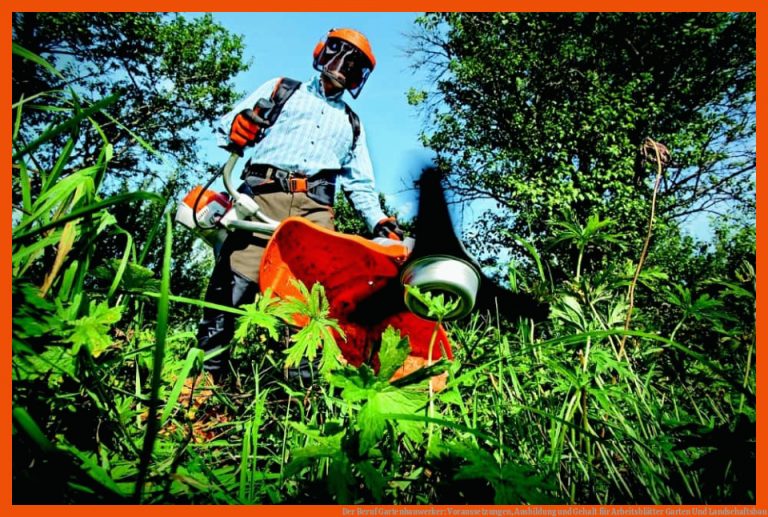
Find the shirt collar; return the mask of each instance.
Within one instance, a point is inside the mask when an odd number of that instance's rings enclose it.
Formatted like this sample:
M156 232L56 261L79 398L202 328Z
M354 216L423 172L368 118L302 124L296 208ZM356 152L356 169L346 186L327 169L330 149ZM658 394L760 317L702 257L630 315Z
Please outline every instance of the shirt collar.
M312 80L308 85L308 90L314 93L323 98L334 101L340 101L344 91L343 89L337 93L327 97L321 83L320 75L318 73Z

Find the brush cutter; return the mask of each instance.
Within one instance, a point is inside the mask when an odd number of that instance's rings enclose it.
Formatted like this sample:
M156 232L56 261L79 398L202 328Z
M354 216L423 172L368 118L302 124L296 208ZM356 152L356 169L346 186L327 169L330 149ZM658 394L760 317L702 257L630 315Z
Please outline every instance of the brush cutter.
M420 194L417 230L418 240L395 241L387 239L358 239L375 253L381 253L384 246L403 247L403 259L398 261L399 270L376 295L357 300L350 317L364 324L374 324L381 320L383 313L394 313L404 308L422 318L431 319L426 306L416 297L404 290L404 285L416 286L423 294L442 295L446 301L457 301L457 307L443 319L448 320L461 318L469 314L477 304L484 309L498 310L506 316L523 315L540 319L546 315L546 307L536 302L528 295L509 292L497 286L481 272L479 265L466 251L453 230L437 172L433 170L426 170L419 181ZM231 175L238 158L238 154L232 153L222 171L222 175L227 194L209 191L207 187L197 187L179 204L176 220L193 231L217 252L228 231L241 230L271 236L280 230L281 224L265 215L251 196L238 192L232 183ZM338 272L338 263L345 262L345 268L356 268L346 260L333 261L322 264L304 264L305 267L319 267ZM333 236L335 232L323 232L322 239L334 248Z

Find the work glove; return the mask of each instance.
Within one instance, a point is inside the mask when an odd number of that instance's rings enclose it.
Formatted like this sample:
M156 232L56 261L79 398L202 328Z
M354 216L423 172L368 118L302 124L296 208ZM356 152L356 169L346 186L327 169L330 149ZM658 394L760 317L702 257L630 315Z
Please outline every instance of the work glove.
M404 236L404 233L397 223L396 219L393 217L387 217L377 223L373 230L373 234L374 238L385 238L395 240L403 240Z
M261 129L272 125L269 121L263 118L251 109L244 109L235 116L232 123L229 136L230 142L228 149L237 153L242 157L244 148L255 144L258 135Z

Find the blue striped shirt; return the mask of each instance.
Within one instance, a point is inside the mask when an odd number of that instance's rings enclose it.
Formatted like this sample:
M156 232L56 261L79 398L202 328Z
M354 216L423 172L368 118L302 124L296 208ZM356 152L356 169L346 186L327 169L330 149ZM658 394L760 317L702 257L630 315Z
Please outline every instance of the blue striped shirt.
M309 82L302 83L298 90L289 98L275 124L265 131L265 137L251 149L251 163L267 164L293 172L302 172L310 176L324 169L340 169L339 184L371 229L386 216L381 209L375 187L375 182L364 129L361 122L361 131L354 150L352 150L353 132L341 93L331 97L325 97L319 75ZM233 110L220 119L217 134L217 144L223 147L229 143L228 136L233 119L240 111L253 107L260 98L269 99L277 82L277 78L265 83L235 106Z

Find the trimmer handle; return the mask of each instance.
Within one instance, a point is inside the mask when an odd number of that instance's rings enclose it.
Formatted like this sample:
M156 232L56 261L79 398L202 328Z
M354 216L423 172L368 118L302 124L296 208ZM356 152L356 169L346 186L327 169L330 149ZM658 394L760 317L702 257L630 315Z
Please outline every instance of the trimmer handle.
M272 235L278 226L280 222L266 216L256 202L248 196L237 191L232 182L231 175L239 156L236 152L232 152L223 169L222 176L225 188L233 201L232 208L218 221L228 230L242 230L260 233L266 235Z

